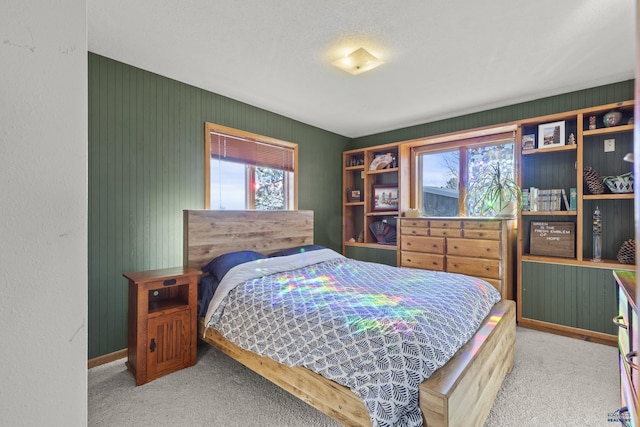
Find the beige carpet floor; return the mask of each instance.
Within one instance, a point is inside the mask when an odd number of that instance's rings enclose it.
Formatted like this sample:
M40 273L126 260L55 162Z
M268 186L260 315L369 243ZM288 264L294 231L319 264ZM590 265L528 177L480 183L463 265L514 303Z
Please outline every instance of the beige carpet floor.
M92 427L133 426L316 427L341 425L206 344L200 344L198 351L198 363L193 367L176 372L136 388L134 379L126 370L123 359L90 369L88 373L88 425ZM619 385L616 348L526 329L517 328L515 367L503 384L489 415L485 427L618 426L611 415L619 408Z

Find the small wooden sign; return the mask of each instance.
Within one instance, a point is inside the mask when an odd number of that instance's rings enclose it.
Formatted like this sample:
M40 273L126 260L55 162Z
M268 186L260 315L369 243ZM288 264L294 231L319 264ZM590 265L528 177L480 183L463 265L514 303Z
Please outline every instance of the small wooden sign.
M575 257L575 222L548 222L532 221L530 232L530 254L535 255L558 257L566 257L571 258Z

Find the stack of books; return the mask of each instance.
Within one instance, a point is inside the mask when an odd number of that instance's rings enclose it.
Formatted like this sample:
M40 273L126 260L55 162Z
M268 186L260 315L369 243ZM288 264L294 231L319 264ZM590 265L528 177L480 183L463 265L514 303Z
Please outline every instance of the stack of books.
M540 189L536 187L531 187L527 189L523 189L523 211L540 211L544 212L559 211L564 211L576 210L576 197L577 193L575 188L570 188L570 198L568 198L565 189Z

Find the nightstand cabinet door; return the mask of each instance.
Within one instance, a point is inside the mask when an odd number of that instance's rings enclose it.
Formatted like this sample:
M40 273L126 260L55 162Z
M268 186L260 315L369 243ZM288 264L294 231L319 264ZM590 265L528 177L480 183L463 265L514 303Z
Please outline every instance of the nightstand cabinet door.
M190 325L191 313L189 308L166 315L153 317L148 319L147 368L148 381L152 379L177 370L184 366L188 366L191 352L191 330Z

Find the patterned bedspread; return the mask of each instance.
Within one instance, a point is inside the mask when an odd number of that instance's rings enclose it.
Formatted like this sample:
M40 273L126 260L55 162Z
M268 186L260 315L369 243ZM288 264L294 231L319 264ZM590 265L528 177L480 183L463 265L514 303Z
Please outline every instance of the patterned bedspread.
M291 366L303 366L350 388L363 400L370 414L373 426L422 426L422 418L418 403L418 385L447 362L463 344L471 338L492 306L500 300L500 295L491 285L479 279L456 274L395 267L349 259L326 249L303 254L247 263L232 269L222 281L210 306L207 324L216 328L225 337L243 348Z

